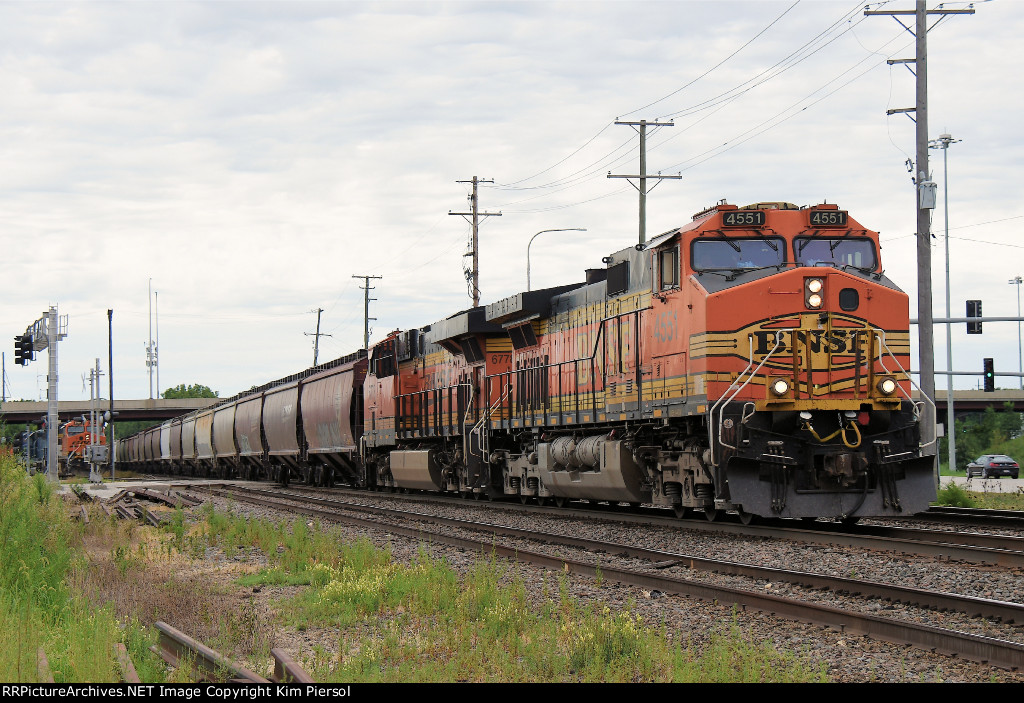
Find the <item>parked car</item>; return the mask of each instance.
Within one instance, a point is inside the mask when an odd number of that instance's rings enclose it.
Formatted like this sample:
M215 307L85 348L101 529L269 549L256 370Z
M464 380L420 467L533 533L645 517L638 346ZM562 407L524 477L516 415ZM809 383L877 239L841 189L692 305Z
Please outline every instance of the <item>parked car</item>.
M986 478L1004 475L1009 476L1015 479L1019 477L1019 464L1009 456L996 454L997 455L984 455L967 465L966 473L968 478L977 475Z

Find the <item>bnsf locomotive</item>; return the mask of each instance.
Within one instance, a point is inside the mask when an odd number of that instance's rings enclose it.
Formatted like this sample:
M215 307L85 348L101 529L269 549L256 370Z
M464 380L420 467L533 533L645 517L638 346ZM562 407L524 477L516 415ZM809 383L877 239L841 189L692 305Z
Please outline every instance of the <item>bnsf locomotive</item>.
M803 208L782 201L739 207L724 202L695 215L691 223L604 258L605 268L588 270L585 283L525 292L413 329L397 331L367 350L297 374L129 438L118 448L118 460L140 470L355 486L382 490L409 489L563 504L579 500L665 506L680 516L697 509L713 520L724 511L764 517L856 517L910 514L926 509L935 496L933 431L922 428L923 405L911 397L908 298L882 271L878 236L831 203Z

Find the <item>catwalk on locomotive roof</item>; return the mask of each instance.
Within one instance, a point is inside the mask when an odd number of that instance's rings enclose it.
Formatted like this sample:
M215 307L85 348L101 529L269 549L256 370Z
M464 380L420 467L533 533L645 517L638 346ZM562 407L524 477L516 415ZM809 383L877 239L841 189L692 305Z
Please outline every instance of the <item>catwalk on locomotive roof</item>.
M697 509L713 520L723 511L735 511L745 520L754 516L855 518L919 513L936 497L933 470L934 436L923 436L921 404L910 397L908 297L883 273L878 236L831 203L802 208L779 201L739 207L723 202L694 216L691 223L603 258L605 268L587 270L586 282L524 293L451 315L424 327L393 332L373 347L240 395L214 408L171 421L121 442L117 459L141 469L187 474L448 492L468 496L564 503L580 500L665 506L681 516Z

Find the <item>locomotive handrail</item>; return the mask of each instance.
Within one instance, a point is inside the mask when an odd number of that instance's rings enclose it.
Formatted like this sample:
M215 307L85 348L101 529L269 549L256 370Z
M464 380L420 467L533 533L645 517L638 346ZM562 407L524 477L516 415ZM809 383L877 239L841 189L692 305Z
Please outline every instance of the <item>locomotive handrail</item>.
M489 443L487 443L486 451L484 446L485 442L484 439L486 435L480 431L493 412L505 399L511 393L512 385L510 382L505 386L505 392L491 405L482 412L481 416L469 433L471 435L476 434L480 437L481 457L483 459L485 455L485 450L489 455Z
M718 442L721 446L731 449L738 448L723 440L722 429L725 408L750 382L761 368L780 348L782 332L797 332L797 328L776 329L776 344L750 373L742 384L739 383L753 366L753 334L747 336L750 346L750 354L748 364L737 376L709 412L712 419L708 429L710 449L710 464L716 467L715 448L714 414L718 408ZM901 372L920 393L923 401L915 401L902 387L898 385L903 396L907 398L913 408L916 421L920 422L923 408L926 401L935 411L935 402L927 396L900 363L896 355L889 347L885 339L885 331L878 328L870 327L884 353L879 353L877 359L871 361L877 361L885 373L893 374L885 364L884 359L888 355ZM929 447L937 442L937 433L933 429L931 441L921 443L921 449Z
M776 329L776 343L774 348L766 354L762 360L741 385L736 385L753 364L754 353L753 346L753 334L748 334L748 339L750 346L750 354L748 364L737 376L723 394L713 406L709 412L712 421L709 425L710 462L712 466L717 466L714 453L714 413L716 408L722 406L719 411L718 434L719 445L732 449L736 449L736 447L725 442L722 437L722 424L725 407L746 387L764 365L779 348L781 344L781 333L786 332L793 332L797 328Z
M915 419L919 422L921 421L922 409L926 401L932 408L934 416L937 410L934 400L928 396L914 380L910 372L903 368L895 354L889 348L885 340L885 331L878 328L871 328L879 342L896 365L900 371L920 393L921 401L914 401L910 394L900 388L902 393L911 404L914 409ZM932 439L920 445L920 450L929 447L937 442L937 428L933 425ZM879 354L878 362L886 373L891 373L884 363L882 355Z
M485 376L486 403L490 402L490 380L509 376L509 391L504 398L509 399L507 419L511 421L512 417L525 417L525 410L518 414L513 408L510 398L515 397L521 401L515 393L515 388L511 378L512 374L524 371L549 373L557 369L559 386L558 393L560 414L566 412L564 395L562 385L563 367L573 365L573 385L571 391L573 395L572 412L576 417L577 424L582 409L579 397L580 377L580 363L589 363L590 389L586 395L590 396L590 410L596 417L597 407L597 356L603 342L606 343L605 328L609 321L630 317L634 318L633 333L633 371L638 409L643 403L643 382L639 356L640 314L645 308L639 308L607 316L599 321L590 356L539 365L528 369L511 370ZM605 390L607 370L602 368L602 390ZM550 396L546 395L542 399L546 415Z

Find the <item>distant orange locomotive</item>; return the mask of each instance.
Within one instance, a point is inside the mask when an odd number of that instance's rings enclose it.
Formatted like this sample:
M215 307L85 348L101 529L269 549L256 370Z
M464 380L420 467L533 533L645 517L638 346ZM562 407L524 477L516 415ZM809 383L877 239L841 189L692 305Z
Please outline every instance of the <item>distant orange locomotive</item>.
M695 215L690 224L605 258L606 269L588 272L588 283L519 294L485 307L470 309L422 329L396 333L374 347L365 384L363 455L369 484L565 501L578 499L663 505L681 515L698 508L713 520L723 509L751 516L813 517L911 514L925 509L935 495L931 458L922 448L921 409L910 397L908 297L882 274L878 236L830 203L802 209L788 203L761 203L741 208L723 203Z
M605 268L587 271L587 282L523 293L464 311L427 326L393 333L369 349L263 386L129 438L118 447L118 461L143 470L367 487L452 492L468 496L565 503L578 500L665 506L682 516L696 509L712 520L728 510L747 522L754 517L842 517L912 514L924 510L935 496L932 436L922 437L922 405L910 397L908 297L882 273L878 236L829 203L805 208L777 202L739 207L723 203L697 214L690 224L604 258Z
M60 465L67 471L80 469L86 466L86 449L90 445L92 436L85 423L73 420L61 426L59 436ZM107 442L105 434L101 431L97 436L97 443L104 446Z

